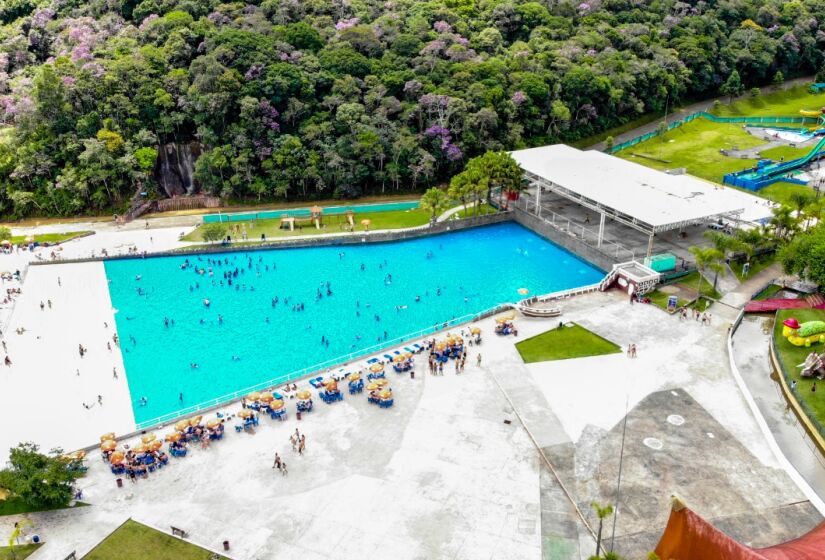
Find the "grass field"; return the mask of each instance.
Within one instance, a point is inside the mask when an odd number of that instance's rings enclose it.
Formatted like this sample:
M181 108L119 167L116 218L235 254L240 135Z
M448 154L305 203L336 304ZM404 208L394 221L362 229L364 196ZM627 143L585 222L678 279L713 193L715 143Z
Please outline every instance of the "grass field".
M722 104L714 113L720 116L799 116L799 110L804 109L814 110L825 106L825 92L814 95L809 93L806 86L798 86L793 88L770 93L766 93L755 98L744 98L736 101L732 104Z
M0 547L0 560L22 560L28 557L41 547L42 543L38 544L31 544L16 546L14 549L14 556L12 556L12 550L8 547Z
M83 558L87 560L144 560L148 559L157 560L210 560L213 554L209 551L131 520L128 520L105 539Z
M293 231L279 228L280 220L276 219L257 220L242 222L233 222L227 231L235 239L239 239L242 231L246 231L249 241L259 241L263 233L267 239L329 234L348 230L348 223L345 215L325 216L323 222L325 227L319 230L308 222L302 222L302 227L298 227ZM369 230L398 229L419 226L427 224L430 218L430 213L422 209L412 209L378 212L358 213L354 217L356 231L366 231L366 226L362 225L362 220L370 220ZM201 225L184 237L184 241L203 241L202 233L205 226Z
M770 299L775 296L776 293L783 289L780 285L772 284L758 294L754 299L757 300L763 300Z
M37 234L33 236L35 241L41 244L53 244L62 243L86 235L92 232L86 231L77 231L77 232L42 234ZM18 236L13 236L8 240L15 244L24 243L29 236L20 235Z
M47 511L59 509L65 509L69 506L64 507L50 508L33 508L29 505L20 499L15 497L0 500L0 517L9 515L13 515L38 511ZM78 501L74 507L80 507L89 505Z
M810 348L793 346L782 335L782 322L786 319L791 317L795 318L801 323L812 320L825 320L825 310L809 309L793 309L777 311L774 332L774 336L776 344L777 356L789 378L797 381L796 393L797 397L805 402L821 425L825 425L825 395L821 392L825 390L825 384L818 382L818 392L812 393L810 389L816 380L802 378L799 374L801 370L796 365L803 363L808 354L814 350L823 352L823 344L812 345Z
M567 325L538 335L518 343L516 347L525 363L560 360L617 353L621 352L620 347L613 343L578 325Z
M694 271L687 275L680 278L676 283L694 291L698 292L700 276L699 271ZM714 290L712 284L712 272L711 275L711 284L706 280L701 280L702 296L708 296L714 299L718 299L722 296L718 291Z
M666 311L667 311L667 305L670 294L668 294L659 290L654 290L654 291L644 295L650 299L652 304ZM683 307L689 303L688 301L681 298L677 298L677 308Z
M748 134L739 125L713 123L703 119L697 119L668 132L662 137L654 138L618 153L618 157L661 170L685 167L689 174L720 183L724 174L753 166L757 160L731 158L721 154L719 149L744 149L764 145L764 141Z
M813 191L811 187L781 181L772 184L760 190L756 194L782 204L788 205L793 207L794 205L791 201L791 196L795 193L800 193L813 195Z
M810 146L800 148L796 148L789 146L780 146L761 151L760 150L760 155L764 158L776 161L788 161L802 157L808 154L814 146L812 143Z
M742 275L742 271L744 262L731 262L730 267L740 282L752 277L766 268L776 262L776 253L769 253L769 254L751 258L749 272L747 278Z

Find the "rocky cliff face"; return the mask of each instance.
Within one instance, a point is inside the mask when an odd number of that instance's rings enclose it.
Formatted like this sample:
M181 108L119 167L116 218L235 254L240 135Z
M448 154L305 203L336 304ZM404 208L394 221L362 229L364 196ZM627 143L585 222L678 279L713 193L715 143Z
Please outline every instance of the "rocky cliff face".
M177 143L166 144L159 147L157 160L154 173L161 190L170 197L196 193L197 188L194 179L194 162L203 150L199 142L190 142L181 144Z

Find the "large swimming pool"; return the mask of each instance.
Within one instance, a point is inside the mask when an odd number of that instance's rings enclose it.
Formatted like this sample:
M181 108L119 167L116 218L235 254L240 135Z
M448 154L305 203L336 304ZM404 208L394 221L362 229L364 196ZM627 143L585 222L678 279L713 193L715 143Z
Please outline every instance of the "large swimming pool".
M597 282L604 273L518 224L507 223L418 239L379 244L239 252L107 261L105 265L136 419L139 424L308 367L371 347L450 320L464 317L519 298L518 288L526 288L535 295ZM145 396L148 404L140 406L140 398Z

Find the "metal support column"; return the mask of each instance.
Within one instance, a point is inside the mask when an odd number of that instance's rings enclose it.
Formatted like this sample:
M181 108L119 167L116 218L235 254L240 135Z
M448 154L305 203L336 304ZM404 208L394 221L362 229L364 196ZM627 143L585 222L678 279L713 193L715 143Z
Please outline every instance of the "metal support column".
M653 247L654 241L654 233L650 233L649 240L647 252L646 256L651 258L652 254Z
M604 231L605 221L606 216L605 213L601 213L600 216L600 220L598 236L598 241L597 246L600 247L602 246L603 235Z
M541 192L542 188L540 184L537 184L536 196L535 213L538 217L540 214L540 206Z

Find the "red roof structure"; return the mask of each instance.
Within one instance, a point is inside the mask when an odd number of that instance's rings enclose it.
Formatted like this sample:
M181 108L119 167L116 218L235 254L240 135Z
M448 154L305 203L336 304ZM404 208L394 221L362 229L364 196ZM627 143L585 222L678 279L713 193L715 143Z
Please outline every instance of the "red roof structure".
M673 507L665 530L655 551L661 560L819 560L825 557L825 521L808 533L794 540L766 548L756 549L743 545L719 530L683 504L678 499L674 499Z

